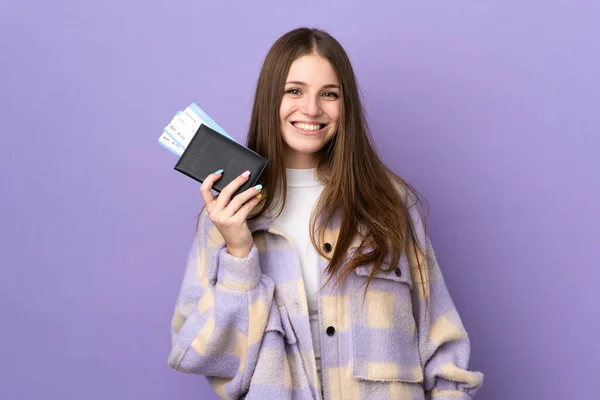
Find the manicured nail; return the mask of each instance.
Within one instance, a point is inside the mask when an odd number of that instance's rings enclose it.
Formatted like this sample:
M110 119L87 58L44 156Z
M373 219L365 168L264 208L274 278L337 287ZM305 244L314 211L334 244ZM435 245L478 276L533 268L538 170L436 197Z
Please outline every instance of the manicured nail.
M246 178L250 175L250 171L246 171L242 174L240 175L245 178Z
M220 169L216 171L215 174L222 174L223 173L223 169Z
M263 195L264 194L260 193L256 196L256 198L261 199Z
M260 184L259 184L254 187L254 188L260 191L261 189L262 191L263 186Z

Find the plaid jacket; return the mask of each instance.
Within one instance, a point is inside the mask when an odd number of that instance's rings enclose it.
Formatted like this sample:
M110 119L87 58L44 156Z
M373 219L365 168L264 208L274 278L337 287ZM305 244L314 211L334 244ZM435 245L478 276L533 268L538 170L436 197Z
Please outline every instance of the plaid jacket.
M403 254L399 264L387 272L378 271L364 297L364 286L373 266L364 264L343 284L332 290L334 279L319 293L319 316L323 383L318 378L309 323L307 301L299 258L289 237L272 226L268 215L248 223L254 238L254 244L247 258L237 258L228 253L223 238L208 217L205 210L201 216L172 321L172 349L167 363L176 370L205 376L222 399L323 399L330 400L405 399L465 400L474 398L483 380L482 373L467 371L470 349L469 339L445 285L429 240L425 235L418 212L410 210L416 228L420 249L427 249L425 254ZM335 249L340 223L338 218L330 224L319 244L330 253ZM417 270L417 257L427 264L427 273L424 277ZM319 265L321 278L329 260L321 257ZM429 309L425 310L425 296L429 296ZM352 245L348 254L357 249Z

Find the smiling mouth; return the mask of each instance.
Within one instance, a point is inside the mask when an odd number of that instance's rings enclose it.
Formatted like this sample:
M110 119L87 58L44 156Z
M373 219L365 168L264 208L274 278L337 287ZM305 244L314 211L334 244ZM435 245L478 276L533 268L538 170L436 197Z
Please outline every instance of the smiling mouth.
M315 132L321 130L327 126L329 124L311 124L296 122L292 122L292 125L298 129L307 132Z

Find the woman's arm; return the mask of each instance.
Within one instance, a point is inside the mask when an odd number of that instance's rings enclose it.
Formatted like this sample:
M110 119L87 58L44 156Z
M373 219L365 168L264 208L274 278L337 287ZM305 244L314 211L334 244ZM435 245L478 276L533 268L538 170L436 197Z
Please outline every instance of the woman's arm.
M470 341L448 291L438 264L429 238L424 234L422 222L416 210L411 210L411 215L421 249L425 249L425 255L420 249L408 251L408 257L414 284L412 296L414 312L419 334L419 350L425 378L424 385L428 398L438 400L469 400L474 398L483 381L483 373L467 370L470 354ZM419 272L418 262L425 267Z
M258 352L273 299L274 283L269 277L262 275L258 260L258 250L254 244L247 258L238 258L229 254L217 231L205 212L200 215L199 227L189 257L185 274L172 321L172 347L168 361L170 367L183 372L205 375L213 385L218 394L236 398L248 390L249 382L255 366Z

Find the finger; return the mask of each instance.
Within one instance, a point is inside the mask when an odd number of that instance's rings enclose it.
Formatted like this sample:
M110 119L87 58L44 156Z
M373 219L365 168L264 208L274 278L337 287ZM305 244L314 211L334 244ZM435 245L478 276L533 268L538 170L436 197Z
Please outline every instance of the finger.
M214 208L216 202L214 197L211 191L214 184L217 181L222 177L223 170L221 169L214 173L207 176L202 183L200 187L200 192L208 212L211 213Z
M224 210L227 205L231 202L233 194L249 179L250 171L245 171L233 180L227 185L222 189L219 195L216 200L216 206L218 210Z
M239 220L240 222L246 220L251 211L261 202L260 194L258 195L253 197L241 206L237 212L234 216L234 218Z
M255 197L260 193L262 189L262 185L260 184L250 188L234 197L229 204L223 211L223 214L227 216L232 216L236 214L244 204L254 197Z

